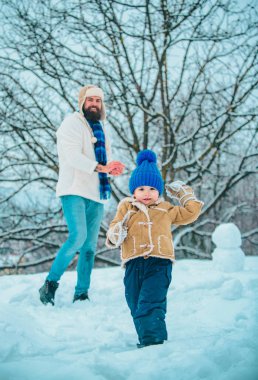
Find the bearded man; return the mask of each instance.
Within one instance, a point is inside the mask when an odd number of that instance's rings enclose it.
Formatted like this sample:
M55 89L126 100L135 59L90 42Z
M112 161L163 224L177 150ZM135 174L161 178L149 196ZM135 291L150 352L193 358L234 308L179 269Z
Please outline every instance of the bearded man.
M68 237L58 252L43 286L39 289L40 299L43 304L54 304L55 293L59 285L58 282L77 252L79 252L77 267L77 283L75 289L73 301L83 301L89 299L88 293L96 249L97 241L104 210L104 204L110 199L111 191L108 175L115 176L122 174L125 165L118 161L111 161L111 146L104 125L106 114L103 90L95 85L88 85L81 88L79 94L79 112L74 112L66 117L57 131L57 147L59 162L59 175L56 192L61 201L64 216L68 229Z

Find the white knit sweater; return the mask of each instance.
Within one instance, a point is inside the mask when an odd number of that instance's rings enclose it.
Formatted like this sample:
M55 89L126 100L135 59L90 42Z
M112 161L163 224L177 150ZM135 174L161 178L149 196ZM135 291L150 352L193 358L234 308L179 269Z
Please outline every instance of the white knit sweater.
M95 158L94 145L92 141L93 133L83 116L79 112L75 112L66 117L57 131L57 147L59 162L59 176L56 191L57 196L70 195L78 195L91 200L101 203L106 203L106 200L100 200L99 191L99 180L98 173L93 171L98 163ZM103 126L106 142L107 161L110 161L111 157L110 143L105 130Z

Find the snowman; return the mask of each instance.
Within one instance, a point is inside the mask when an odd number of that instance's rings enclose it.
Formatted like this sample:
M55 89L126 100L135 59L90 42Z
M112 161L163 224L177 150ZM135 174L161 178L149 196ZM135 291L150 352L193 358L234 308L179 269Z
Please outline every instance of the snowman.
M213 261L215 268L216 268L224 272L231 272L242 271L244 268L245 255L241 248L241 234L238 228L235 224L231 223L225 223L218 226L215 230L212 235L212 241L215 243L216 247L212 254Z

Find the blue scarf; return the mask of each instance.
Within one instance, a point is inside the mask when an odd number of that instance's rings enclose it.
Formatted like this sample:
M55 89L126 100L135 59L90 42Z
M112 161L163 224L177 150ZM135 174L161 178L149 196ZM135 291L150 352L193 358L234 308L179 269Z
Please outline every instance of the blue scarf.
M101 121L95 121L87 120L93 132L94 137L98 140L97 141L94 145L95 156L98 163L102 165L106 165L107 163L107 158L105 144L105 137L102 126L100 122ZM108 177L106 173L98 173L100 186L99 184L100 198L101 199L109 199L111 195L111 188Z

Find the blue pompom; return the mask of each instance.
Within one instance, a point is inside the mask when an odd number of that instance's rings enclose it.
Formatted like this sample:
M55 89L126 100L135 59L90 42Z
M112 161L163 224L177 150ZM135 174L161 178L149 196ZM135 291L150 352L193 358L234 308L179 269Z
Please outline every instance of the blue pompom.
M140 151L137 156L136 161L138 167L143 161L148 160L146 161L156 163L157 159L156 154L151 150L145 149L147 150Z

